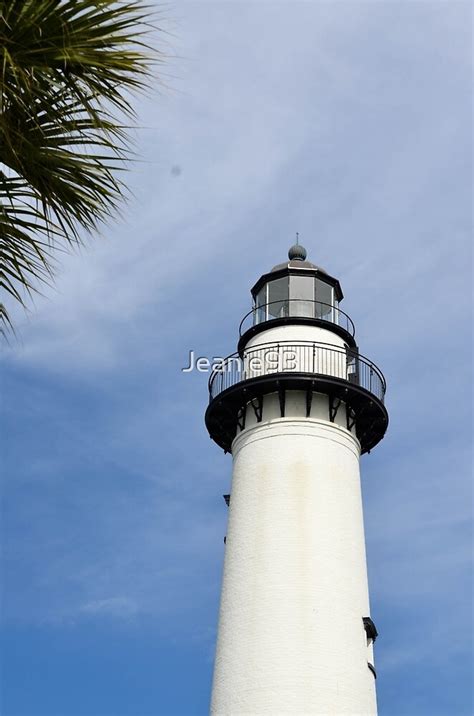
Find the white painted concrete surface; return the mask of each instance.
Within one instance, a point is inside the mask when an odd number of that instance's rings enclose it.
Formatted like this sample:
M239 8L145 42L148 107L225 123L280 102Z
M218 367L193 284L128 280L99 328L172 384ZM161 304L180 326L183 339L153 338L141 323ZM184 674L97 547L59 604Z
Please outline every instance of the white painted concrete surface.
M276 372L307 372L324 374L344 379L348 379L346 345L343 339L336 334L324 328L312 326L290 325L266 329L250 339L243 352L246 378L253 378Z
M267 329L258 333L250 339L246 345L246 349L270 342L287 341L296 341L294 342L309 341L320 342L330 344L344 348L346 344L342 338L330 330L319 326L290 324L276 327L271 327L271 320Z
M266 421L250 424L235 438L232 451L234 463L211 713L243 715L315 714L337 716L373 716L376 712L375 682L366 662L373 662L372 649L367 644L362 618L370 615L368 594L359 468L359 443L342 425L328 423L328 419L297 417L300 407L296 395L291 417L275 418L269 401Z

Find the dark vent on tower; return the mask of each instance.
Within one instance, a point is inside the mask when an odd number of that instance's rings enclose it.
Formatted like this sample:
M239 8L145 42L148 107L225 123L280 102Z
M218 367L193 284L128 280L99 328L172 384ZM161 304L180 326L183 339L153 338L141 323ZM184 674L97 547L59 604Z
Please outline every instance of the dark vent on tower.
M367 638L375 642L378 635L378 633L374 623L370 617L363 617L363 622L364 628L366 632Z

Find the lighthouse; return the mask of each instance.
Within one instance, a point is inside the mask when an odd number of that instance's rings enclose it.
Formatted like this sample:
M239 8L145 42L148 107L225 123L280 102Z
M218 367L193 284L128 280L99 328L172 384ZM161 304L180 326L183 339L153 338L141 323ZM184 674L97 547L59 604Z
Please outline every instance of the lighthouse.
M206 425L212 439L233 458L231 493L225 496L229 511L211 707L211 713L253 716L271 715L372 716L376 713L376 675L373 646L378 634L370 613L359 464L361 454L370 452L384 436L389 420L384 403L386 384L380 369L358 351L353 320L339 307L344 295L338 280L307 259L306 250L298 243L289 249L288 260L261 276L252 289L253 308L241 322L237 351L215 365L210 377Z

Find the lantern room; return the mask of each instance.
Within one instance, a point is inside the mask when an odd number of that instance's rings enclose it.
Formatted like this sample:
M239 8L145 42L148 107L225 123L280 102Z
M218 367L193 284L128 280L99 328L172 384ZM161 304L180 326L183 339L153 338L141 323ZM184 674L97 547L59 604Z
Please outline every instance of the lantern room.
M306 250L300 244L296 244L288 251L288 261L276 266L269 272L261 276L251 290L253 301L252 309L243 319L240 325L239 351L243 348L249 339L270 327L267 323L272 322L272 327L289 323L318 325L341 336L348 346L355 346L355 328L351 318L338 307L343 296L339 281L320 267L306 260Z
M342 291L338 280L330 276L321 268L306 260L306 250L297 243L288 252L289 261L276 266L268 273L263 275L251 290L254 302L254 325L270 320L295 317L324 320L332 322L336 322L338 311L338 306L343 297Z

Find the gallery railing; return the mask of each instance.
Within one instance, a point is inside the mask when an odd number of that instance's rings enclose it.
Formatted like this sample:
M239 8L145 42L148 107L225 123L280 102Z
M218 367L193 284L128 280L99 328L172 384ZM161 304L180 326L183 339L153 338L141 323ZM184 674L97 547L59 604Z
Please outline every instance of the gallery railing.
M282 301L273 301L253 308L250 312L245 315L240 324L239 331L241 336L253 326L269 321L283 318L296 317L316 319L337 325L346 331L352 336L355 337L355 327L351 319L345 312L334 306L323 302L303 299L287 299Z
M258 345L233 354L215 363L209 381L209 392L211 401L224 391L246 380L265 378L274 374L307 374L313 376L330 377L346 381L367 391L383 402L386 388L385 378L377 366L354 349L314 342L302 341L298 343L283 341Z

